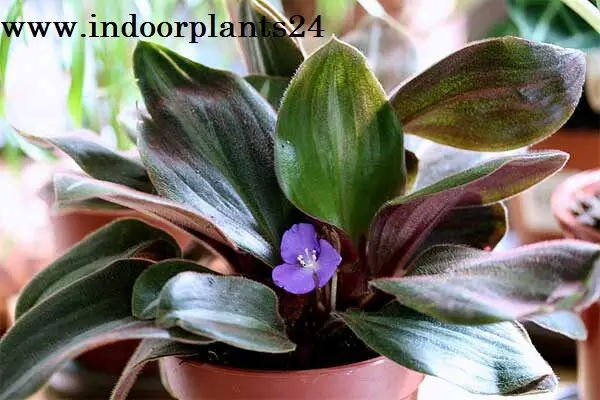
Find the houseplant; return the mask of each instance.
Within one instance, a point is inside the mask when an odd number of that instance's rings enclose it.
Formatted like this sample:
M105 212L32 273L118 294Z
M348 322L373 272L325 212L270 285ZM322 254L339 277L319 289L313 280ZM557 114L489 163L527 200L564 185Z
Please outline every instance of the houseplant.
M506 231L504 201L560 170L569 156L557 151L529 153L521 148L553 134L571 114L581 93L585 66L581 52L509 37L475 43L453 54L397 89L388 99L359 52L334 38L308 58L291 38L259 39L247 54L260 58L252 82L265 95L274 87L287 86L281 102L271 95L272 108L251 85L236 75L199 65L161 46L140 41L134 54L134 67L149 115L144 115L138 143L142 163L129 163L114 156L109 163L97 161L108 152L93 146L71 147L75 159L86 165L89 176L66 174L56 176L57 207L64 209L124 206L162 219L192 232L201 246L227 266L217 273L210 264L184 258L172 236L137 220L122 219L94 233L37 276L20 295L16 323L0 343L0 399L22 398L36 391L64 361L93 346L130 338L143 339L115 390L114 398L123 398L140 368L148 361L175 355L187 359L163 362L167 386L179 397L196 398L205 390L219 389L222 398L254 397L230 379L227 385L191 384L208 361L217 374L253 375L255 390L274 387L277 380L318 368L322 379L337 379L336 388L305 384L299 375L287 393L261 393L262 398L329 397L343 385L370 392L344 393L357 398L394 392L414 399L421 373L439 376L475 393L515 394L553 390L557 383L553 372L535 350L518 321L529 320L572 337L586 336L576 313L597 299L600 246L572 240L550 242L498 254L490 252ZM366 366L389 375L394 386L345 383L339 376ZM404 149L403 130L424 139L417 155ZM141 179L149 185L145 191L131 186Z

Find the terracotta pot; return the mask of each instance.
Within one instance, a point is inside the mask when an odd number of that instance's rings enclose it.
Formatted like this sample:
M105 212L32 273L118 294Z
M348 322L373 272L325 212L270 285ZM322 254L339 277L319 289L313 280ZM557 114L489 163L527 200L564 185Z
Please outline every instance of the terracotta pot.
M596 304L584 311L581 315L585 323L588 330L588 337L586 341L579 342L577 348L577 370L580 400L596 400L600 399L600 365L598 361L600 357L600 302Z
M183 400L282 400L318 399L323 400L356 400L371 399L416 400L423 375L401 366L383 357L339 367L299 371L254 371L228 368L171 357L162 360L164 367L164 375L171 393L177 398Z
M600 232L579 222L569 211L571 203L582 194L595 193L600 189L600 168L578 174L570 178L557 188L552 197L552 209L562 228L565 236L569 238L575 238L600 243ZM578 373L578 381L580 388L580 400L600 400L600 365L597 360L600 356L600 303L596 303L581 314L588 330L588 339L577 344Z
M551 199L552 209L566 237L580 239L600 243L600 231L581 223L570 211L570 207L574 201L584 195L590 195L600 191L600 169L596 169L578 174L568 179L556 189Z

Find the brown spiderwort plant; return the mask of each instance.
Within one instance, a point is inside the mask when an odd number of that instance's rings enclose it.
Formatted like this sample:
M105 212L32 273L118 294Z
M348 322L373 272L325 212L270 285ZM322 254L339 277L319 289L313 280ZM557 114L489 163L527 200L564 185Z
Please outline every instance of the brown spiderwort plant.
M503 394L549 391L556 387L556 376L531 344L519 321L530 321L579 340L587 333L576 313L598 299L599 246L571 240L535 244L506 252L491 251L506 232L506 213L502 201L533 186L561 169L569 156L559 151L528 152L525 147L555 133L570 116L580 98L586 62L582 52L510 37L474 43L458 51L386 94L359 51L335 38L307 57L295 39L245 38L243 44L251 74L245 78L196 63L158 45L140 41L134 54L134 69L146 108L138 138L139 159L122 156L78 137L46 140L75 159L86 174L60 173L55 180L57 210L128 208L190 232L197 242L183 253L171 235L140 221L126 218L97 231L46 268L26 287L19 298L16 323L0 343L0 399L24 398L36 391L56 369L91 346L131 338L144 339L113 394L124 398L136 372L148 360L171 355L192 356L211 346L254 353L255 368L263 368L271 360L284 360L292 368L315 367L300 362L326 356L338 340L361 340L368 355L379 354L416 371L444 378L474 393ZM242 2L245 17L281 18L261 0ZM332 354L327 365L345 362L339 354Z

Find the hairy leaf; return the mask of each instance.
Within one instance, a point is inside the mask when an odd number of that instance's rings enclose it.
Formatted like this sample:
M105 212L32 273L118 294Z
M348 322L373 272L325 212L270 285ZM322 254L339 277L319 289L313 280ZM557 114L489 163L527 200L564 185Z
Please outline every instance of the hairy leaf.
M498 38L474 43L447 57L397 89L390 100L406 132L441 143L464 149L497 151L513 149L536 143L557 131L572 114L580 98L585 77L585 57L582 52L510 37Z
M141 257L153 259L171 258L180 256L180 250L175 240L168 234L141 221L133 219L122 219L97 230L43 270L24 288L19 298L16 309L16 317L19 318L36 304L77 281L89 275L110 265L120 259L135 257Z
M552 313L536 315L528 319L528 320L545 329L561 334L574 340L585 340L587 337L587 330L584 322L578 314L568 311L557 311Z
M160 294L157 323L164 327L179 327L189 332L211 338L244 349L272 353L285 353L295 350L295 345L286 336L284 323L278 312L277 297L273 291L260 283L240 277L220 276L191 272L182 272L167 282Z
M148 362L156 361L163 357L180 356L178 357L191 356L197 353L197 348L194 346L187 345L163 339L144 339L140 344L128 362L112 393L110 400L124 400L126 399L138 376Z
M386 98L383 90L368 67L364 58L358 51L334 38L305 61L290 84L281 106L278 121L276 141L276 167L281 187L292 202L302 210L318 219L343 229L356 241L364 234L373 215L384 202L403 192L406 179L402 130Z
M400 274L416 250L420 247L431 231L450 211L458 207L477 206L492 204L510 197L534 185L550 176L562 168L568 157L565 153L554 151L547 151L534 153L501 157L481 163L474 167L441 180L434 184L405 196L400 197L389 202L378 212L371 225L367 247L368 262L373 275L385 276L396 272Z
M379 312L369 313L354 311L338 314L361 340L375 351L408 368L444 379L473 393L511 395L553 391L557 385L557 380L550 367L536 351L523 328L515 323L508 322L478 326L465 326L448 324L420 314L394 302Z
M450 176L468 169L472 168L478 164L498 157L522 154L527 152L526 148L503 152L484 152L459 149L429 141L429 140L411 136L410 138L413 145L418 142L418 150L414 150L418 155L420 163L417 181L415 185L415 190L419 190Z
M508 225L506 209L501 203L496 203L488 206L461 208L455 209L451 211L436 225L415 254L435 245L448 244L464 245L480 249L493 249L504 236L507 230Z
M193 62L165 48L141 41L134 52L134 66L136 77L152 120L146 120L139 138L139 151L153 183L159 194L173 201L183 204L214 224L238 247L273 265L278 261L278 246L283 231L292 225L294 210L279 188L273 166L273 134L275 127L275 113L252 87L241 78L227 72L215 70Z
M304 59L301 44L294 38L289 35L294 29L287 21L287 19L276 10L265 0L234 0L239 3L238 11L239 21L253 23L257 28L255 32L247 26L238 36L241 46L243 56L250 74L256 74L291 78Z
M259 75L249 75L243 78L254 87L269 103L276 110L278 110L285 92L291 80L288 78L275 77Z
M235 245L228 240L221 231L208 220L189 207L161 197L134 190L125 186L72 174L59 174L55 175L56 202L54 207L60 211L67 211L84 207L98 207L105 210L107 201L138 211L141 213L177 226L184 229L197 236L209 238L236 249Z
M78 137L72 136L66 136L45 138L33 136L21 133L26 139L36 144L55 147L67 154L70 157L88 174L93 178L124 185L143 192L152 193L154 190L151 182L142 163L135 159L124 156L109 149L98 143Z
M54 295L36 305L23 315L0 342L0 399L5 400L27 398L38 390L52 374L67 361L86 351L101 345L122 340L148 337L169 338L168 332L149 323L135 320L131 317L130 306L131 292L135 280L149 263L143 260L120 260L105 268L73 283Z
M369 282L375 287L396 297L400 303L428 315L450 323L463 324L479 324L526 319L535 315L551 313L558 311L580 311L589 306L600 297L600 246L582 241L562 240L531 245L503 252L491 252L459 246L436 246L425 252L414 261L410 275L402 278L383 278Z
M189 332L177 327L172 327L167 330L169 335L169 339L176 342L185 344L194 345L204 345L216 342L215 340L209 337L199 335Z
M159 262L151 266L142 273L134 285L132 303L132 312L135 317L141 319L155 319L158 307L159 295L164 285L172 278L182 272L190 271L202 273L214 273L211 270L196 263L181 259L175 259Z

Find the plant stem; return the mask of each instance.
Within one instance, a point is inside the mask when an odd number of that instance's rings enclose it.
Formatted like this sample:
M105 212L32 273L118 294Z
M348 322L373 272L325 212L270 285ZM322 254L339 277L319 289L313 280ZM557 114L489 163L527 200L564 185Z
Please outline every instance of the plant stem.
M533 40L538 41L542 41L546 37L547 33L550 28L552 19L555 17L562 7L560 0L553 0L544 11L537 24L533 30L532 35Z
M323 289L317 289L316 292L316 297L317 309L322 312L326 312L328 310L326 309L324 299L325 301L325 295Z
M336 271L333 276L331 282L330 304L330 312L336 311L337 292L338 284L338 276L337 271Z
M589 23L596 31L600 33L600 10L597 8L590 2L586 0L562 0L563 2L583 19Z

